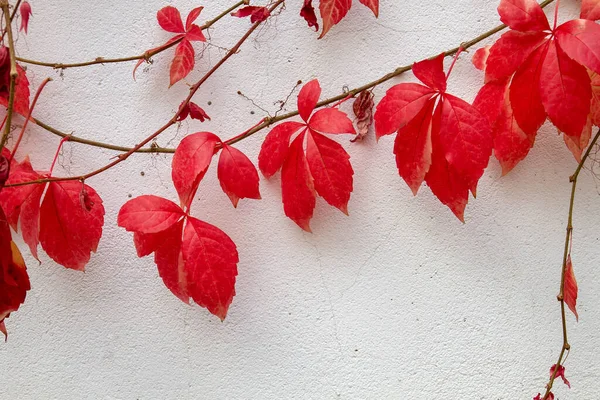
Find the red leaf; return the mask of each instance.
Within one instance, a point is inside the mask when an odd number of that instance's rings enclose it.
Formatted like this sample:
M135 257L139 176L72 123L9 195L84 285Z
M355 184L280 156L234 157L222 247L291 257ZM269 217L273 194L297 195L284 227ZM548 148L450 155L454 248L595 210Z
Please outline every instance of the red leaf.
M204 7L200 6L193 9L188 15L186 21L186 31L188 31L189 32L192 27L194 23L201 13Z
M310 171L314 181L314 187L317 193L331 205L348 215L347 207L353 187L353 176L354 172L349 161L350 157L340 144L320 134L310 130L307 136L307 151L306 156Z
M321 17L323 21L323 29L319 39L323 38L326 33L330 30L332 26L340 22L344 17L350 9L352 4L352 0L321 0L319 6Z
M448 162L444 154L440 136L441 112L442 105L438 105L433 115L431 132L432 142L432 162L425 178L425 180L435 196L445 205L449 207L450 209L461 222L464 222L464 211L468 201L469 191L469 186L465 183Z
M376 17L378 17L379 11L379 0L360 0L361 3L371 9Z
M196 25L192 25L185 35L186 39L190 41L197 41L206 42L206 38L203 33L202 29L198 26Z
M289 146L289 142L293 134L306 125L302 123L290 121L291 122L285 122L272 129L266 137L261 147L259 155L259 167L264 176L268 178L275 174L282 166L286 157Z
M515 118L523 131L529 135L534 135L546 119L546 113L540 95L540 76L543 64L548 48L548 42L546 44L537 48L517 71L511 82L509 95Z
M518 69L534 50L540 46L546 39L546 32L520 32L510 30L502 35L491 47L485 70L486 74L486 82L507 78L513 74Z
M237 273L237 264L239 260L236 247L232 240L223 232L214 226L191 217L190 217L185 228L182 251L188 283L189 294L198 305L205 307L213 314L224 320L227 314L230 305L235 295L235 284Z
M382 136L395 132L415 117L425 105L435 92L431 89L422 85L413 83L401 83L389 89L384 97L377 106L374 119L375 119L376 135L378 139Z
M187 76L193 69L195 62L195 52L189 40L183 39L177 46L170 70L170 87Z
M309 223L316 203L313 179L310 173L303 148L303 143L305 135L305 131L292 142L289 148L288 153L283 165L281 179L282 183L282 197L285 215L291 219L299 226L306 231L311 232Z
M270 12L268 8L263 6L247 6L239 9L238 11L231 13L232 16L240 18L244 18L250 16L251 23L261 22L265 20L270 16Z
M540 96L545 109L550 119L556 127L570 136L578 136L585 125L590 110L591 92L590 78L585 68L570 59L555 43L551 40L540 74L540 81L544 84L540 85Z
M554 400L555 398L553 393L551 392L549 392L548 397L547 396L545 400ZM542 397L541 393L537 393L539 394L532 400L543 400Z
M564 296L564 302L573 313L576 317L578 321L578 314L576 308L577 299L578 295L578 287L574 272L572 262L569 254L567 261L565 274L564 289L563 298Z
M587 122L583 129L579 137L573 137L563 134L563 138L565 143L567 147L571 152L578 163L580 163L583 152L588 145L590 141L592 133L592 123L590 118L588 116Z
M185 31L179 10L172 6L167 6L158 11L157 15L157 19L160 26L165 30L169 32L176 33L184 33Z
M504 106L505 98L509 81L506 79L502 81L493 81L485 84L479 91L473 103L473 106L488 119L489 124L493 127L501 112Z
M593 125L600 126L600 75L594 72L589 71L590 79L591 79L592 99L590 109L590 117Z
M413 73L419 80L432 89L444 92L446 89L446 76L444 72L443 62L445 57L445 53L443 53L433 59L428 59L414 63L412 69Z
M193 119L200 120L202 123L206 120L211 120L211 119L205 111L200 107L196 104L190 101L189 106L189 113L191 118Z
M160 232L169 228L178 222L184 215L183 210L176 204L170 201L160 197L145 194L127 202L121 209L118 216L118 225L129 231L145 234L151 234Z
M577 62L600 74L600 26L592 21L581 19L569 21L559 26L555 31L556 39L561 49L571 58Z
M27 117L29 110L29 103L30 95L29 82L27 77L26 72L21 66L17 64L17 69L18 75L15 84L15 88L14 111L20 114L25 117ZM8 106L8 92L6 92L6 95L0 94L0 105Z
M339 134L354 134L356 133L352 122L345 113L335 108L325 108L316 112L311 118L308 125L311 129L322 133Z
M93 188L76 181L50 182L40 209L40 241L47 254L56 262L68 268L82 271L89 260L91 252L96 252L98 244L102 234L102 228L104 221L104 209L101 198L97 194ZM94 206L89 211L82 207L79 195L84 188Z
M215 147L220 140L217 136L209 132L200 132L188 136L183 139L177 148L174 155L172 163L172 179L175 187L179 195L182 207L188 207L191 203L200 182L204 176L210 164L212 158L215 152Z
M18 249L12 240L9 225L3 212L0 208L0 331L7 337L7 332L5 324L5 320L12 312L16 312L24 302L26 297L26 293L30 288L30 283L25 264L23 259Z
M600 19L600 0L582 0L581 7L581 11L580 18L591 20L596 20Z
M300 16L303 17L308 24L309 27L314 27L317 32L319 29L319 24L318 24L314 8L312 5L312 0L304 0L303 6L300 12Z
M234 207L236 207L240 198L260 199L259 184L259 178L255 167L245 154L239 150L224 143L218 163L218 179L223 190L229 197Z
M394 153L396 157L396 162L400 176L403 178L412 191L414 195L416 195L432 163L432 150L431 133L432 113L435 103L435 99L430 99L418 114L407 124L399 130L395 140L394 149Z
M479 112L476 108L461 99L445 93L442 104L441 127L443 131L441 142L445 152L445 157L448 162L462 178L474 195L477 183L488 163L492 148L492 141L491 130L488 122Z
M519 31L536 31L551 30L547 19L540 5L534 0L501 0L498 10L501 21L507 25L512 29Z
M21 23L21 25L20 30L24 30L27 35L28 32L28 25L30 17L32 14L31 6L30 5L27 1L23 1L20 7Z
M317 79L314 79L303 86L298 96L298 110L300 115L304 121L308 121L309 118L316 106L321 93L321 88L319 83Z
M476 50L472 58L472 63L475 67L476 68L482 71L486 71L486 66L487 60L489 56L491 46L486 46Z
M570 382L566 379L565 374L565 367L562 365L558 366L555 364L551 366L550 371L550 377L552 377L556 369L556 373L555 378L559 378L559 377L563 380L564 384L571 388Z
M369 129L373 122L374 94L368 90L363 90L353 104L353 111L356 118L356 122L358 130L357 135L350 142L361 141L367 136Z

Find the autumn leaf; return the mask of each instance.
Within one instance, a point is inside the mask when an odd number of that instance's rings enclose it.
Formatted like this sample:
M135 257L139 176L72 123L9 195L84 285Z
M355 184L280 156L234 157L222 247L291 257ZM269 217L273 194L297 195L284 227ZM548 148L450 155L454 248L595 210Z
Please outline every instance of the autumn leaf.
M233 147L223 143L218 165L218 179L223 190L229 197L234 207L236 207L240 198L262 199L259 192L259 178L255 167L245 154Z
M177 120L180 121L185 120L188 116L201 122L203 122L206 120L211 120L207 113L201 107L196 104L192 102L182 102L183 107L181 111L178 116Z
M312 4L312 0L305 0L300 12L300 16L305 19L309 27L314 27L317 32L319 30L319 26L313 5Z
M361 92L353 104L353 111L356 118L357 134L350 142L362 141L367 136L369 129L373 122L374 95L370 90L366 90Z
M443 69L444 53L437 57L416 63L412 67L415 76L426 85L410 83L402 83L389 89L377 108L375 115L376 133L378 138L392 133L397 132L394 148L399 174L404 179L415 196L424 180L443 204L447 205L460 220L464 220L464 209L468 201L468 192L471 191L475 196L477 183L488 163L492 148L492 139L490 125L483 113L465 101L446 92L447 77Z
M580 18L585 19L592 20L596 20L600 19L600 0L582 0L581 5L581 9Z
M270 16L270 12L268 8L263 6L247 6L241 8L235 12L231 13L232 16L240 18L250 17L250 22L252 23L261 22L265 20Z
M346 16L352 5L352 0L320 0L319 7L320 12L323 23L323 28L319 39L323 38L328 31L335 25L337 24ZM312 20L313 21L314 12L310 1L305 1L301 14L309 24L309 26L313 26ZM361 3L371 9L375 16L378 17L379 13L379 0L360 0ZM314 18L314 24L318 27L316 24L316 18Z
M321 109L313 113L322 91L317 79L307 83L301 90L298 97L298 108L300 116L305 122L285 122L272 129L263 142L259 156L259 168L266 177L270 177L281 169L282 200L285 214L303 229L310 232L310 223L316 202L316 194L322 197L331 205L347 214L347 205L352 191L353 171L349 161L349 156L341 145L323 135L326 134L355 134L354 126L346 114L334 107ZM293 135L300 131L298 136L292 140Z
M195 64L195 53L190 41L184 38L177 46L175 51L175 55L172 61L170 69L170 86L172 86L180 80L184 78L192 71Z
M31 6L28 1L23 1L20 6L19 10L21 17L21 23L20 30L24 30L27 35L28 32L28 26L30 17L32 14Z
M567 261L565 273L564 288L563 298L565 303L573 313L576 317L578 321L578 314L576 308L577 299L578 293L578 288L576 280L570 255L569 254Z
M570 382L566 379L565 374L565 367L562 365L558 366L556 364L552 365L549 371L551 378L554 374L556 370L556 373L555 378L560 378L563 380L564 384L571 388Z

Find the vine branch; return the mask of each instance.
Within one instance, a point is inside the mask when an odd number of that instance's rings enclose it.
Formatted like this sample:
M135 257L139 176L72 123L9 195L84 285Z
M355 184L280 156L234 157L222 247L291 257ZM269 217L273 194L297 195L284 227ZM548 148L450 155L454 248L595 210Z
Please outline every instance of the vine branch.
M577 183L579 175L585 163L589 157L593 149L600 137L600 131L599 129L592 141L573 174L569 179L572 185L571 190L565 240L561 274L561 280L559 294L557 298L560 303L561 313L562 336L563 342L556 366L546 386L546 391L543 400L547 400L549 396L560 367L565 359L565 354L569 351L571 347L568 341L567 327L564 294L564 289L569 251L572 239L574 202L575 198Z
M10 134L12 118L14 111L15 87L18 74L16 66L14 43L9 6L8 0L0 0L0 7L2 10L6 24L5 31L8 37L8 43L10 62L10 76L9 91L7 113L4 130L4 132L0 141L0 152L4 147Z

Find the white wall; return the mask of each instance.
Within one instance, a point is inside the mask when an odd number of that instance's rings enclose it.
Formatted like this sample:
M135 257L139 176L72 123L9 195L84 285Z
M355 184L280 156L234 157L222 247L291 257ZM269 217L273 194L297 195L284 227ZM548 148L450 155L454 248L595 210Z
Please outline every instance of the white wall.
M467 223L463 225L425 189L415 199L396 172L390 137L354 145L341 138L351 156L356 174L349 218L319 200L311 234L304 233L283 215L278 180L261 182L263 201L244 201L234 210L218 185L214 165L201 185L194 215L224 229L238 245L241 259L236 297L224 324L198 306L185 306L164 287L151 258L137 259L130 234L116 226L116 214L129 195L154 194L177 199L170 181L170 156L138 155L88 182L100 192L107 211L103 239L85 274L64 270L44 256L41 265L27 257L33 287L24 306L8 320L9 343L0 343L0 399L530 399L542 389L561 344L557 294L570 186L567 178L577 165L552 127L544 126L529 157L504 179L494 159L480 183L479 197L467 207ZM187 122L159 137L159 145L174 145L187 133L208 129L227 139L258 121L262 113L235 93L239 90L273 113L296 81L319 77L326 97L379 77L383 73L458 45L497 25L496 0L383 1L379 21L357 2L347 18L319 42L297 14L300 1L290 1L283 14L263 27L195 96L213 118L209 123ZM30 67L35 86L47 76L55 78L44 93L37 111L39 118L58 128L83 137L129 145L137 143L168 120L188 91L184 83L167 90L169 51L132 81L133 63L57 71ZM170 36L158 27L154 15L166 1L31 1L33 10L29 36L18 35L18 54L32 58L63 62L135 54L165 41ZM576 206L573 258L580 289L578 325L569 314L570 339L574 348L566 365L573 389L556 382L559 399L594 399L599 391L600 307L598 257L600 215L598 181L587 170L581 177ZM67 143L58 174L81 174L104 164L116 153ZM41 129L31 128L20 156L29 152L37 169L47 169L58 140ZM472 101L483 78L464 54L451 77L450 92ZM230 17L210 30L214 45L230 47L250 24ZM173 1L185 13L197 4L206 6L201 22L216 15L234 0ZM207 49L188 83L198 77L224 53L213 46ZM255 161L265 131L239 145ZM579 3L565 1L563 16L574 15ZM415 80L410 73L393 83ZM378 99L390 85L376 89Z

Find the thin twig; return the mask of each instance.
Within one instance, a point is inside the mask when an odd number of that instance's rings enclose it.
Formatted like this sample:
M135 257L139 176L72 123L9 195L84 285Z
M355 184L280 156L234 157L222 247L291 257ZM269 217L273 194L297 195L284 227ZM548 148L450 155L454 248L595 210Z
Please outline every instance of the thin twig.
M3 149L8 139L10 133L12 118L14 110L15 91L16 81L18 74L16 64L13 35L8 0L0 0L0 6L4 15L6 27L5 29L8 37L8 44L10 60L10 75L9 94L5 129L0 142L0 151Z
M33 60L21 57L16 57L17 61L29 64L50 67L56 69L62 69L82 67L98 64L118 63L139 60L147 60L151 57L174 46L180 42L183 38L174 41L165 46L161 46L153 50L147 51L139 55L116 58L110 58L98 57L95 59L90 61L73 63L56 63ZM226 16L231 12L245 3L243 0L238 2L212 19L203 24L200 28L204 30L209 28L220 19Z
M330 98L323 100L317 104L317 107L322 107L344 99L349 96L352 97L357 95L363 91L369 90L406 72L412 70L412 64L400 67L378 79L364 85ZM42 121L35 119L36 123L41 127L54 134L61 137L70 136L70 141L101 148L118 151L128 152L133 149L130 147L95 141L74 136L68 134L50 126ZM247 131L245 135L226 142L230 145L240 141L278 122L297 116L300 113L296 110L288 113L266 118L264 122ZM506 25L502 24L484 33L469 41L463 43L459 46L444 52L445 56L450 56L455 54L461 48L466 50L495 34L505 29ZM146 153L175 153L175 148L167 148L153 147L151 148L140 148L135 152ZM546 0L539 4L544 8L555 0Z
M549 380L546 387L546 391L543 400L547 400L560 367L564 361L564 357L571 347L568 341L564 294L564 289L566 276L567 264L572 237L573 225L573 214L575 197L578 178L583 167L600 137L600 131L599 129L592 141L573 174L569 179L572 185L571 190L567 225L561 273L561 280L559 294L557 298L560 303L563 344L554 371Z

